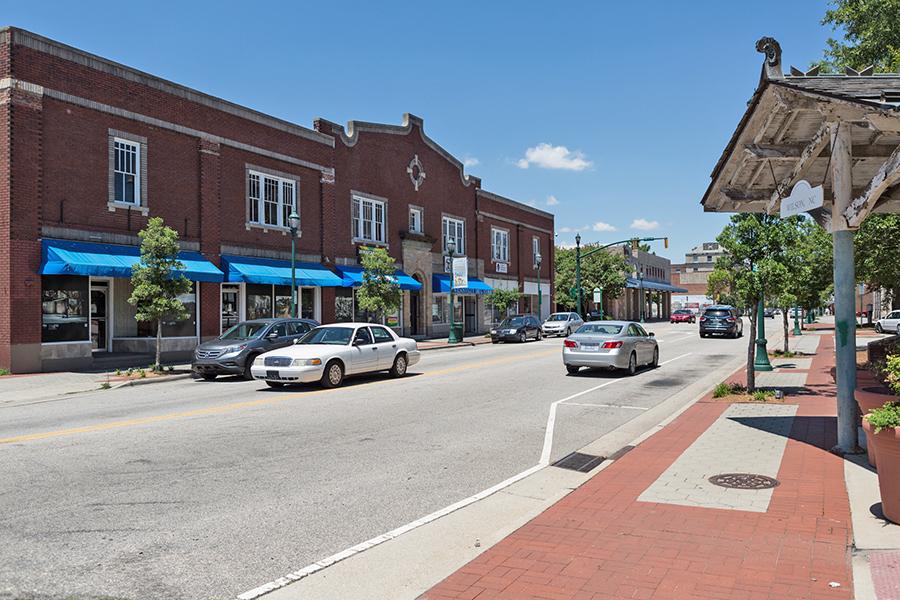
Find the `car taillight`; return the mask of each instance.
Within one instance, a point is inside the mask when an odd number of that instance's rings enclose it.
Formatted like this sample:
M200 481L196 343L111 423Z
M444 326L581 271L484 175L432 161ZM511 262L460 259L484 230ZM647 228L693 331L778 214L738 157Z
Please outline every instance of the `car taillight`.
M602 347L606 349L611 349L618 348L622 347L623 343L620 341L608 341L610 342L605 342Z
M577 347L577 343L573 340L565 339L564 342L564 346L568 348L575 348Z
M700 320L702 322L707 320L708 319L704 316L705 317L701 317Z
M725 320L730 323L735 322L735 319L732 317L727 317Z

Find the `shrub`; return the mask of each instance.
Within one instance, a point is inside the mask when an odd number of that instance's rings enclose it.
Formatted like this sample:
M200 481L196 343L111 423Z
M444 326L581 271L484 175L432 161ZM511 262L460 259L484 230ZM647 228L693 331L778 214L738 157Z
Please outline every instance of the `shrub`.
M10 370L4 368L0 368L0 376L6 376L11 374Z
M759 402L764 402L770 397L776 396L774 390L756 390L752 395L753 400Z
M900 427L900 402L895 401L887 403L881 407L873 410L866 417L876 434L885 429Z
M889 355L881 369L883 375L888 386L896 395L900 396L900 354L895 355Z
M713 394L713 398L721 398L729 395L738 394L742 394L746 392L746 387L739 383L722 382L714 387Z
M140 369L138 373L140 378L145 378L147 374L145 370L144 369Z
M125 373L128 377L132 376L134 372L134 369L132 368L128 368Z

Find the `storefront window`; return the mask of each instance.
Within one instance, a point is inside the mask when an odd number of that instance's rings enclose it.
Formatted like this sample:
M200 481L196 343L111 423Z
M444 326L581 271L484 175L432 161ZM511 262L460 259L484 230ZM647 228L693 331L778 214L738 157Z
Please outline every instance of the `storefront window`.
M448 305L449 303L447 295L441 295L435 294L433 296L432 309L432 324L441 324L449 322Z
M246 318L250 320L264 318L271 318L273 313L272 292L272 285L246 284Z
M356 308L354 320L358 322L378 323L386 325L393 328L399 328L402 308L402 299L401 304L395 312L386 316L368 311L361 310L357 302L353 302ZM356 289L353 289L354 298L355 300Z
M353 320L353 290L349 288L335 288L335 322L349 322Z
M196 308L196 282L192 282L192 288L189 293L178 296L188 313L188 318L178 320L171 318L164 318L162 322L162 337L194 337L197 335ZM157 326L156 322L146 321L139 321L137 324L137 337L156 337L157 331Z
M88 278L72 276L42 276L42 342L89 341L88 321Z
M291 290L290 286L274 286L275 302L275 311L274 316L278 318L290 318L294 315L291 314Z
M307 319L315 319L315 288L301 288L300 293L300 317Z

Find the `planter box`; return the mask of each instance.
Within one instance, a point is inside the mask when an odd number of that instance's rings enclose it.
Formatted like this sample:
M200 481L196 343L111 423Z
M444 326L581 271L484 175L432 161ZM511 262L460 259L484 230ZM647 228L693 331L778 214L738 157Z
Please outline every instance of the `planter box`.
M867 437L871 434L878 463L878 475L879 487L882 503L882 511L886 518L895 523L900 524L900 428L888 429L875 433L867 419L863 419L863 426L867 433Z
M857 388L855 391L855 397L860 410L861 415L864 416L874 409L879 408L887 402L895 400L896 396L891 393L884 394L875 392L869 390L876 389L880 389L877 383L873 380L870 385L861 384L869 389L863 389ZM873 442L870 429L866 428L866 422L863 418L863 424L866 437L866 441L868 457L868 461L871 466L876 466L876 459Z

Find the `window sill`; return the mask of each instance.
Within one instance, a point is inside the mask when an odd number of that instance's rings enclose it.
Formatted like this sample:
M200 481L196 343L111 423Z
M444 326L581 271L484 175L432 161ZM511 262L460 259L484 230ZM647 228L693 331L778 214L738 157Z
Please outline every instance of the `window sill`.
M371 240L364 239L360 238L354 238L350 241L355 244L360 244L372 246L377 246L387 248L389 248L389 244L386 242L382 242Z
M263 233L274 232L279 232L283 235L290 235L291 229L288 227L273 225L267 225L251 222L245 223L246 230L257 229L261 229ZM302 236L302 230L298 230L298 238Z
M125 202L112 201L107 204L109 212L114 212L118 209L139 211L143 216L147 216L149 213L149 207Z

